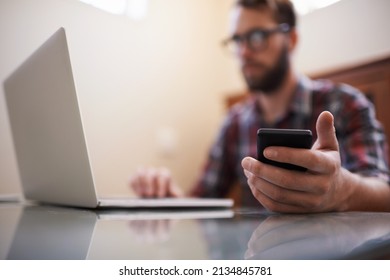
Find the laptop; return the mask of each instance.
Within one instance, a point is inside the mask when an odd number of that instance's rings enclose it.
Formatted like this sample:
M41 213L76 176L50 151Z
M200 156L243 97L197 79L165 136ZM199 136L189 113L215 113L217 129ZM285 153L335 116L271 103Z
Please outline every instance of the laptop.
M16 202L21 200L21 196L19 194L15 193L6 193L4 194L0 194L0 203L5 202L5 203L12 202Z
M89 208L106 207L136 208L151 207L231 207L233 203L232 199L194 198L178 198L148 199L132 197L124 198L101 198L97 195L86 143L71 66L66 37L65 28L60 28L4 81L5 97L18 166L25 199L47 203Z

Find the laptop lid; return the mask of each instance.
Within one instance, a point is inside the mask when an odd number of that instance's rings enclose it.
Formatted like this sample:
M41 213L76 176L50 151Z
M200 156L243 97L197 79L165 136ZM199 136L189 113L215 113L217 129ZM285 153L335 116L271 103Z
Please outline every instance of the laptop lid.
M5 96L18 166L25 198L43 202L86 207L96 207L97 199L90 165L87 150L71 67L64 28L60 28L5 80L4 84Z

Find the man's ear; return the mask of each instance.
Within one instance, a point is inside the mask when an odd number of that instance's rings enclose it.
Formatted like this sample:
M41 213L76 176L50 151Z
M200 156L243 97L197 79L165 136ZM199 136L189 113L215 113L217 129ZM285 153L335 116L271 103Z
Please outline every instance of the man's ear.
M299 36L296 28L294 27L290 29L289 36L289 41L288 48L290 53L294 51L298 43Z

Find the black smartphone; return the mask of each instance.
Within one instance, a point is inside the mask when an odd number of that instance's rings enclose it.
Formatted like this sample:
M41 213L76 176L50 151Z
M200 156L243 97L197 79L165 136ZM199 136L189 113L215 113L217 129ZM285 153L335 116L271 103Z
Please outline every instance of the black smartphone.
M257 131L257 152L258 160L265 163L291 170L306 171L306 168L299 166L287 163L283 163L270 160L264 157L263 153L265 148L271 146L282 146L295 148L310 149L312 145L312 133L310 130L296 129L276 129L262 128Z

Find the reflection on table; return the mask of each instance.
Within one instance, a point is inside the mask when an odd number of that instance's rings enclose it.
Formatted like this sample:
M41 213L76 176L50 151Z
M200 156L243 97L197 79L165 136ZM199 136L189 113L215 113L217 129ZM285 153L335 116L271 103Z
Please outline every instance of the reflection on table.
M374 213L353 212L349 213L316 214L310 215L281 215L271 216L261 223L253 233L248 243L248 249L244 257L251 259L353 259L390 258L390 214L386 213Z
M233 211L228 209L207 210L164 210L142 211L138 210L120 211L94 211L72 208L40 206L25 206L21 204L0 204L0 259L183 259L377 259L390 258L390 213L335 213L304 215L282 215L269 213L259 209L237 209Z

